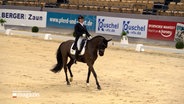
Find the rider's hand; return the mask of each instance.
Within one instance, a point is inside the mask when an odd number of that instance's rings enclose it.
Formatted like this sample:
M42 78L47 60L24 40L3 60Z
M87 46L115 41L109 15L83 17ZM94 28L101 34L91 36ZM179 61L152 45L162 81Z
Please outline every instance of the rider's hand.
M86 34L82 34L82 37L86 37Z
M92 39L92 36L90 36L89 35L88 40Z

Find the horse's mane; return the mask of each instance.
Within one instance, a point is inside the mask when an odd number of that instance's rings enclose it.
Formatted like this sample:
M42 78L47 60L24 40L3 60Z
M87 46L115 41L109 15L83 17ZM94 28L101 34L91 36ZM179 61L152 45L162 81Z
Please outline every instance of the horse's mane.
M91 39L102 38L104 39L104 37L100 35L98 35L94 37Z

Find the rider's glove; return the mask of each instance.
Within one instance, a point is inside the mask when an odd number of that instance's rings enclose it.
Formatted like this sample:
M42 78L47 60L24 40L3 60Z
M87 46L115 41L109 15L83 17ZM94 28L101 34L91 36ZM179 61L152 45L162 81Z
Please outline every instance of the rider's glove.
M92 39L92 36L90 36L89 35L88 40Z
M82 34L82 37L86 37L86 34Z

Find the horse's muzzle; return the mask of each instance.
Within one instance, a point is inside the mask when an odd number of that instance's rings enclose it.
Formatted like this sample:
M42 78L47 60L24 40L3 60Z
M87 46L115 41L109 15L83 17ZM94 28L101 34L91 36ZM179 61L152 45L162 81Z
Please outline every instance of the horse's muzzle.
M102 49L99 50L99 55L102 56L104 55L104 50Z

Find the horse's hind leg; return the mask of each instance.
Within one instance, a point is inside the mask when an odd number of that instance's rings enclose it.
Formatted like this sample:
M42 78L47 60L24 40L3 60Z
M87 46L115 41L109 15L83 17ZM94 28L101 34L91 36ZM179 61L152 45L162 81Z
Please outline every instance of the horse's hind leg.
M70 75L71 79L70 77L70 82L74 81L73 80L73 75L71 69L72 64L73 66L74 60L72 58L69 63L67 65Z
M70 83L68 79L67 70L67 66L65 64L64 68L66 79L67 85L70 85Z
M64 70L66 78L67 85L70 85L70 83L68 79L67 70L67 58L66 56L63 60L64 65L62 66L64 66Z

